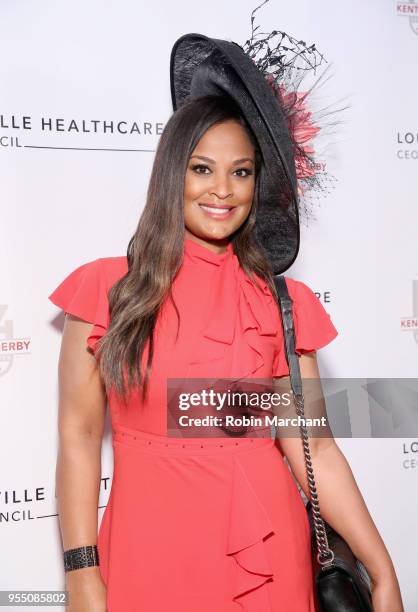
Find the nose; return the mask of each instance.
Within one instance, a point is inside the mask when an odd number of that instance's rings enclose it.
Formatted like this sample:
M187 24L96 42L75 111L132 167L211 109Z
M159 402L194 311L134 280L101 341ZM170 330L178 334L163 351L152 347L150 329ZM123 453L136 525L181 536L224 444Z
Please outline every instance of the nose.
M214 181L211 187L211 190L209 191L210 195L214 195L220 199L223 200L233 195L232 191L232 187L228 176L223 175L214 176Z

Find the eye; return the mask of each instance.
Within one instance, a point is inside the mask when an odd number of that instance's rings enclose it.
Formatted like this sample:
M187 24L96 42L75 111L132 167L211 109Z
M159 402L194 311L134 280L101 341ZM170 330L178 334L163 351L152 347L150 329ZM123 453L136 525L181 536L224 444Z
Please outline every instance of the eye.
M243 171L247 174L239 176L244 177L249 176L253 174L253 171L251 169L245 168L240 168L235 171L236 172L241 172Z
M192 170L196 172L198 174L206 174L205 172L201 172L197 170L204 168L203 169L211 170L206 165L202 164L201 164L196 164L192 166Z

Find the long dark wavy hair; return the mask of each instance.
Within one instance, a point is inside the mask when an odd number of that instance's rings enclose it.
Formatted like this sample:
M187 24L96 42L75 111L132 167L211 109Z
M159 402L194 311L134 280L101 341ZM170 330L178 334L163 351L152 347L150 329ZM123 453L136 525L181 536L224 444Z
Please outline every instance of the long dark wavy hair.
M185 229L183 209L184 203L184 182L189 159L202 136L212 125L232 119L240 123L246 131L255 149L255 185L253 201L249 216L230 238L236 255L242 268L254 283L254 272L267 283L273 295L276 295L270 264L258 247L253 233L261 191L260 180L263 170L263 160L255 137L234 101L228 97L213 95L191 99L173 113L166 124L158 143L147 192L146 202L135 232L129 242L127 250L128 273L116 282L109 291L110 323L106 333L100 340L97 346L101 375L108 393L112 386L117 395L126 402L132 387L142 387L143 398L147 395L154 347L153 333L159 310L166 297L172 299L179 321L179 314L171 294L171 285L182 263ZM148 340L149 348L145 377L141 369L142 356ZM282 178L278 173L276 194L280 194L283 187Z

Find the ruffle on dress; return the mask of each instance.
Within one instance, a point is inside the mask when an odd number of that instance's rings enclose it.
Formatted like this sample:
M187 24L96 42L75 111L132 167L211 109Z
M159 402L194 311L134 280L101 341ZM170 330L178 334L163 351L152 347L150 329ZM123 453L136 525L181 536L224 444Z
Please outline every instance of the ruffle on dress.
M258 498L241 465L239 459L234 457L233 479L230 515L226 554L232 556L236 562L236 579L233 600L240 604L244 610L251 612L268 612L272 609L267 588L262 588L265 583L273 579L273 569L266 553L264 540L275 533L269 516Z
M266 292L265 285L255 286L240 267L238 259L230 250L220 265L219 270L214 276L211 285L212 302L208 321L202 334L204 341L196 345L190 363L204 363L213 355L221 354L222 346L226 349L223 364L223 373L219 376L239 379L253 376L256 372L261 376L270 376L269 372L264 370L265 361L270 357L270 365L273 358L273 352L277 338L278 321L274 319L272 305L273 298L270 292ZM208 345L207 338L212 346Z
M105 333L109 325L108 280L103 269L103 263L107 260L119 260L124 258L99 259L83 264L71 272L47 298L63 310L67 314L71 314L94 325L87 339L87 344L95 353L97 342Z

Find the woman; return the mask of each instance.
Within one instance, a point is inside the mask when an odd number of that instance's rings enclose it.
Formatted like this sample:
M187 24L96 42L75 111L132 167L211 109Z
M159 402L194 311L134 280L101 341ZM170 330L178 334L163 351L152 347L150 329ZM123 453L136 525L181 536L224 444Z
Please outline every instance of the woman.
M309 529L306 511L296 485L284 461L284 455L307 496L304 456L298 439L220 437L198 439L167 437L167 378L282 378L288 376L280 321L269 264L253 237L259 199L259 177L266 169L256 138L236 104L229 97L208 95L189 100L172 114L160 139L150 180L146 204L126 257L108 257L89 262L74 270L49 297L67 313L59 362L59 452L57 468L57 494L64 551L98 545L100 563L67 571L65 583L70 595L70 611L231 612L240 608L254 612L315 612ZM403 610L398 585L390 556L368 512L346 460L333 440L312 439L311 452L323 517L345 538L359 559L364 563L373 581L373 601L376 612ZM303 283L287 277L286 281L295 310L296 342L303 377L319 378L315 352L334 338L337 332L315 294ZM97 506L100 477L100 455L106 400L111 410L115 472L110 496L97 538ZM278 194L284 177L276 176Z

